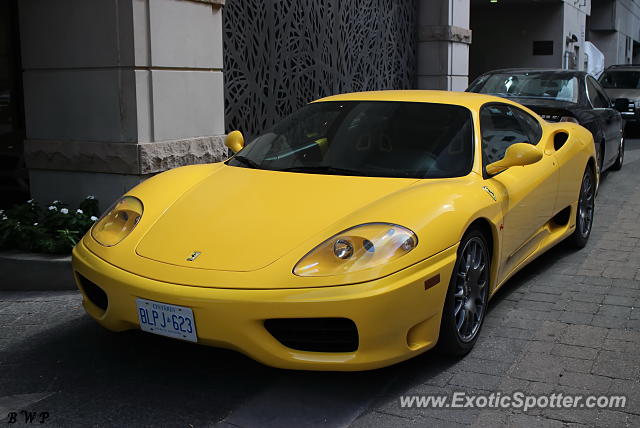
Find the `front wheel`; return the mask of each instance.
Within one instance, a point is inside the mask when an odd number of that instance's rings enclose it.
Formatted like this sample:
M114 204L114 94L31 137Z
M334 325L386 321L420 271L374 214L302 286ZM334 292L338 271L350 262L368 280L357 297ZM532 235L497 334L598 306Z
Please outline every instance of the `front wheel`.
M473 347L476 341L483 322L488 302L488 296L491 258L486 238L479 229L470 229L463 237L459 246L457 258L452 274L443 309L438 346L439 350L446 354L459 357L468 353Z
M618 156L616 160L616 161L612 167L612 169L618 171L622 169L624 159L624 155L625 147L624 138L621 138L621 140L619 146Z
M587 167L583 176L576 213L576 224L574 232L569 239L572 245L577 248L583 248L586 244L589 238L591 231L593 222L595 207L595 190L596 186L594 173L590 167Z

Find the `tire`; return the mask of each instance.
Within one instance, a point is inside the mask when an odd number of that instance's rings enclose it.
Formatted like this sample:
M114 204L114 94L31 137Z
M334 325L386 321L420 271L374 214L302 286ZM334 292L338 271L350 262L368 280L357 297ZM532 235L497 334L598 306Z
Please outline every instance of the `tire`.
M466 232L461 241L444 304L438 344L438 350L442 353L450 356L459 357L466 355L473 347L479 335L487 309L490 279L491 257L487 240L482 232L476 228L471 228Z
M573 234L569 237L569 241L572 246L578 249L584 248L589 238L592 228L595 209L595 176L591 168L588 165L582 179L576 212L576 225Z
M621 170L623 165L624 158L625 144L624 138L621 138L621 141L619 147L618 156L615 163L612 165L611 169L617 171Z

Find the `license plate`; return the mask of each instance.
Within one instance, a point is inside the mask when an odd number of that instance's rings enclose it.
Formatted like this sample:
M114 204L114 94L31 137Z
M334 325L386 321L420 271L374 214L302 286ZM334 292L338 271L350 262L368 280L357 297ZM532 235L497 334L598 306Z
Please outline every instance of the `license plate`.
M143 331L178 339L197 342L197 337L193 313L191 308L179 306L137 298L136 301L140 326Z

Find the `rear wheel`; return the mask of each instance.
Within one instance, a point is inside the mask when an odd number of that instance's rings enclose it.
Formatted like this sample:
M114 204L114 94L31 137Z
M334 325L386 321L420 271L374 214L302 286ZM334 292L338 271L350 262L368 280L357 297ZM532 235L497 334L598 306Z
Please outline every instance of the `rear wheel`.
M621 140L619 146L618 156L616 160L616 161L612 167L612 169L617 171L622 169L624 158L625 145L624 138L621 138Z
M586 244L589 238L591 231L593 222L595 207L595 190L596 186L594 173L590 167L587 167L583 176L576 213L576 224L574 232L569 238L572 245L578 248L583 248Z
M466 354L473 348L484 320L488 299L490 264L491 260L489 249L486 238L480 230L473 228L465 233L458 249L458 254L451 278L445 301L441 323L438 347L443 353L454 356L462 356Z

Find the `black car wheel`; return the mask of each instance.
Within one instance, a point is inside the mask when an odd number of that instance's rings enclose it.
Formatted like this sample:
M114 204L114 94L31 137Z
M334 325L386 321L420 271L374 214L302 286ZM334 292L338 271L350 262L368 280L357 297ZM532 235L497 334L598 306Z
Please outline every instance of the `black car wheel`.
M490 266L491 258L486 238L480 230L471 228L463 237L460 244L456 261L451 278L443 310L438 346L440 351L453 356L462 356L468 353L474 346L484 319L488 301Z
M618 156L616 160L616 161L612 167L612 169L617 171L622 169L624 158L625 145L624 138L621 138L621 140L619 146Z
M592 229L595 207L595 193L596 187L595 176L591 168L588 166L585 171L582 181L577 208L576 213L576 223L574 232L569 239L572 245L577 248L583 248L586 244L589 238Z

